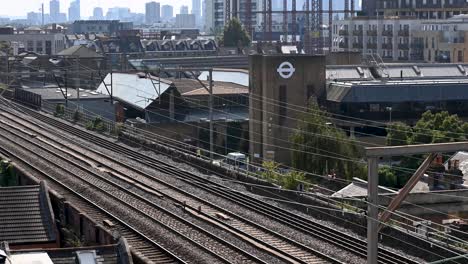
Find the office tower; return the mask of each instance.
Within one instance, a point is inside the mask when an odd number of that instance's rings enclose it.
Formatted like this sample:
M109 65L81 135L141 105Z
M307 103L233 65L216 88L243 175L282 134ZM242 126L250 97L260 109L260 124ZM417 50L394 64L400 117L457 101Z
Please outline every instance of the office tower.
M188 6L182 5L180 8L180 14L189 14L189 10Z
M81 19L80 4L80 0L76 0L72 2L71 2L70 6L68 11L69 11L68 15L69 21L74 21L79 20Z
M146 24L153 24L158 22L161 20L160 17L160 3L156 2L148 2L150 3L146 3L145 14L145 18Z
M167 21L168 20L172 19L174 15L173 12L173 6L169 5L163 5L161 8L161 15L162 19Z
M60 14L60 2L57 0L51 0L50 3L50 7L49 5L50 11L50 16L51 22L58 22Z
M93 19L96 20L103 20L104 18L103 9L100 7L95 7L93 11Z

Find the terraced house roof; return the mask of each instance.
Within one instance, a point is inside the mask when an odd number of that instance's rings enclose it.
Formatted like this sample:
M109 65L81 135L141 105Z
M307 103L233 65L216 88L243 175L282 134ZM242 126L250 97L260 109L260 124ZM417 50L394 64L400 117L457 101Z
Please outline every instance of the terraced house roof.
M6 241L12 246L18 245L45 244L52 244L57 242L57 234L55 226L54 219L46 185L42 182L42 185L0 188L0 241Z

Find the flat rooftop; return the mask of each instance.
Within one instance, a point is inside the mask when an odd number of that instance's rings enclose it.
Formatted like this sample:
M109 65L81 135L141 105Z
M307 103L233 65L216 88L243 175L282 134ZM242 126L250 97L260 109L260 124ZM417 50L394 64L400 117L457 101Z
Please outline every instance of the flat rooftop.
M66 94L69 100L78 100L78 90L71 88L65 89L45 87L46 88L28 88L22 87L26 90L32 92L41 96L43 100L65 100L65 96ZM101 93L94 91L83 89L80 88L79 94L80 100L97 99L105 99L109 98L109 95Z

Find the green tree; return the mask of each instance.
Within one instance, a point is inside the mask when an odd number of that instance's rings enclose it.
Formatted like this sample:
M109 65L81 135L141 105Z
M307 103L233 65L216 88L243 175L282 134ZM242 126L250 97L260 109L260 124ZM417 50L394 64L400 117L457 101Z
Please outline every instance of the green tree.
M264 169L261 174L262 178L269 182L273 183L277 183L278 171L280 164L273 161L264 161L262 165L263 169Z
M305 174L302 172L295 171L291 171L287 173L287 174L280 178L281 182L280 186L281 185L284 189L292 190L296 190L299 184L303 183L305 180Z
M411 127L403 123L399 122L395 122L395 123L390 124L387 129L387 145L390 146L407 145L408 139L410 136L411 138L412 132Z
M360 155L359 150L353 141L348 138L344 131L332 125L328 125L330 121L328 114L321 112L316 102L311 102L310 111L304 115L299 123L297 132L291 137L292 147L294 149L292 153L292 163L294 168L305 171L323 175L334 171L339 177L349 179L363 176L363 165L358 162Z
M463 141L467 140L466 134L468 133L468 124L459 119L458 115L451 115L447 112L432 113L431 111L428 111L423 114L413 128L400 123L394 123L387 128L387 145L394 146L392 145L417 144L442 143ZM414 170L418 168L424 156L422 155L414 155L412 156L397 157L400 162L399 166L410 169L409 171L397 170L395 172L397 182L396 187L402 187L412 175L411 170Z
M397 177L394 170L390 167L388 166L384 166L379 168L379 185L380 185L392 188L393 187L398 187Z
M242 26L240 21L236 18L230 20L224 29L222 43L223 41L224 46L229 47L242 47L249 46L251 41L248 33Z

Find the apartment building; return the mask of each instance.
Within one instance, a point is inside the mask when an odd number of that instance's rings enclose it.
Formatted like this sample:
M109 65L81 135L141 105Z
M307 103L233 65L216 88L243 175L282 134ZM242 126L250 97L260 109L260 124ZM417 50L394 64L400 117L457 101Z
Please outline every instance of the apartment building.
M460 15L444 21L429 21L421 23L421 29L413 34L421 50L425 61L430 62L440 62L463 63L468 62L468 43L465 41L468 40L468 15Z
M468 2L465 0L363 0L362 2L363 12L368 16L389 16L412 17L420 19L446 19L458 15L468 13Z
M336 21L333 27L332 34L332 52L349 51L361 52L363 54L378 54L386 61L415 61L438 62L468 62L468 43L466 43L468 31L468 15L458 15L445 20L434 20L406 19L398 17L393 17L382 19L375 19L363 17L357 17L353 19L343 20Z
M412 39L413 33L419 29L422 21L411 19L401 19L397 17L382 19L370 19L363 17L359 17L352 19L335 21L332 31L332 51L336 52L343 51L359 51L365 54L379 54L384 60L391 61L423 60L422 52L416 44L416 40Z
M226 0L206 0L205 4L204 17L205 32L213 32L221 29L224 27L226 18L225 8ZM246 19L246 0L239 0L239 5L237 11L239 18L242 23L245 23ZM252 0L252 10L257 10L258 8L257 0ZM252 26L256 25L258 20L257 15L252 15ZM235 1L229 0L232 8Z
M11 43L14 51L14 55L17 55L23 52L34 52L38 54L49 55L55 55L57 54L66 48L66 36L61 33L52 33L48 34L42 33L26 33L22 34L0 34L0 42L6 42Z

